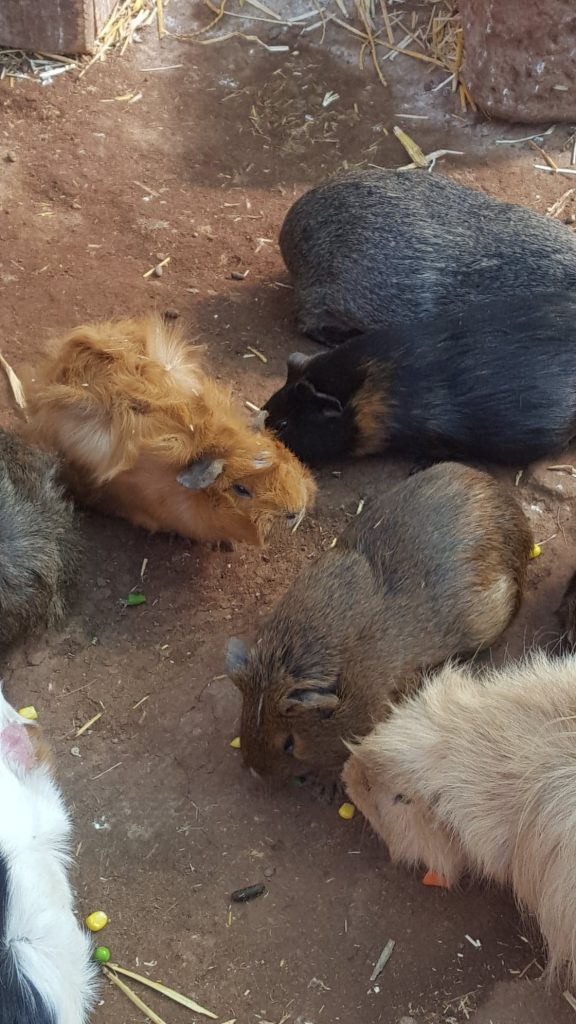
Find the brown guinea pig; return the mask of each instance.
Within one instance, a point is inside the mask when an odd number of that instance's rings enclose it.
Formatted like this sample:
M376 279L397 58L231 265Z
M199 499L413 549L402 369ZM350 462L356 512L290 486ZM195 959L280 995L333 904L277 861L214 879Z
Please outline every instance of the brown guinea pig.
M521 662L475 675L466 667L446 666L429 678L419 692L394 709L387 721L377 726L355 749L344 768L343 780L351 798L388 845L392 859L413 866L420 864L443 876L447 885L454 885L465 870L512 887L519 905L536 916L549 951L548 977L567 968L571 980L576 979L576 900L573 877L576 849L576 655L552 658L541 652Z
M282 778L338 774L346 755L345 741L365 735L386 713L394 693L411 685L423 669L437 665L454 654L473 652L494 642L518 610L532 540L527 520L512 495L487 474L460 465L445 463L416 474L367 504L339 538L337 545L302 572L283 596L250 653L239 640L230 641L226 669L243 695L241 745L245 763L260 774Z
M199 541L242 541L261 545L277 519L296 527L315 496L314 480L292 454L258 424L250 425L232 400L229 389L208 376L201 366L199 350L186 344L181 328L152 317L79 327L60 341L53 356L36 372L26 391L30 414L29 429L38 442L56 449L61 454L70 487L81 500L153 531L173 532Z

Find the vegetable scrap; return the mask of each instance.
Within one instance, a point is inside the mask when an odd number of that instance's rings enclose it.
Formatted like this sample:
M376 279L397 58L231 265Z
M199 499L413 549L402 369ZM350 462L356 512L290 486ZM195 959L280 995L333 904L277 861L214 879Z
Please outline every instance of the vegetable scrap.
M230 898L232 902L241 903L248 902L266 893L266 886L262 883L258 883L237 890L232 893Z
M37 721L38 717L37 711L34 706L25 706L18 711L19 715L28 720L33 721Z

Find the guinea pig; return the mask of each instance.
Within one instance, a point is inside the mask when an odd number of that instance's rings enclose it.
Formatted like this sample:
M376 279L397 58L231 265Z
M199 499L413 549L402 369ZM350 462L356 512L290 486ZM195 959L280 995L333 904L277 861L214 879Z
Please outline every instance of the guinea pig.
M0 645L6 645L37 628L56 625L65 613L67 592L78 565L81 547L75 524L72 503L65 498L63 489L57 479L58 465L52 456L26 444L16 436L0 429Z
M38 370L28 387L30 431L36 439L55 448L63 458L70 487L81 500L152 531L173 532L198 541L241 541L262 545L274 523L280 520L295 528L314 499L315 487L312 477L282 445L258 423L249 424L231 398L230 390L209 376L201 367L199 350L185 343L181 327L154 316L80 327L60 341L53 356Z
M95 1001L95 966L91 960L90 936L79 925L74 915L74 902L68 875L71 853L71 822L60 791L52 775L50 754L37 724L27 721L10 706L0 691L0 909L0 1020L5 1024L85 1024Z
M389 451L435 459L475 459L521 466L564 448L576 437L576 300L568 295L553 294L522 299L495 300L468 307L459 315L443 315L419 325L395 326L371 331L332 350L308 357L295 353L289 358L286 384L266 402L267 425L302 460L312 466L340 456L363 456Z
M465 310L470 303L497 295L509 299L539 291L570 291L576 284L576 235L556 221L516 205L512 205L423 170L407 172L386 169L353 170L315 186L296 201L287 214L280 233L280 248L293 282L298 325L303 333L324 344L334 345L376 326L396 326Z
M392 859L413 866L421 864L442 875L449 886L455 885L465 870L512 888L519 905L536 917L549 950L549 978L566 969L571 981L576 980L576 899L573 876L576 853L576 655L556 659L539 652L523 661L476 675L466 666L447 665L429 678L419 692L391 710L389 717L353 748L342 777L350 797L388 845Z
M393 696L416 684L420 673L454 655L474 652L494 642L518 610L532 539L527 520L513 496L486 473L447 462L424 471L391 488L385 497L373 498L343 532L336 543L296 578L263 628L250 652L240 640L229 641L226 670L242 694L241 745L244 762L258 774L286 780L295 777L338 775L346 756L345 741L367 734L386 713Z
M572 649L576 647L576 572L570 580L562 598L558 613L561 622L563 633L563 640L566 646Z

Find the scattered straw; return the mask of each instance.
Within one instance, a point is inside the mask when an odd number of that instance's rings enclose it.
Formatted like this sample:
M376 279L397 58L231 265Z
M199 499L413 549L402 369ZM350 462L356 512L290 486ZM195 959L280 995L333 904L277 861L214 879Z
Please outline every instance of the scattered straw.
M267 357L261 352L248 344L247 348L249 351L251 353L259 359L262 363L266 364L268 361Z
M358 64L363 69L366 53L382 86L387 86L381 63L404 57L424 63L446 73L437 88L451 84L460 111L476 108L461 77L461 71L464 47L462 22L457 7L457 0L425 0L417 11L411 12L410 22L408 12L392 6L392 0L354 0L353 5L340 0L328 0L322 5L312 0L314 9L292 18L284 18L278 11L258 0L221 0L217 6L213 0L203 0L212 17L197 33L175 34L174 38L206 45L237 38L256 43L271 52L286 52L292 48L287 45L270 45L258 36L240 31L221 32L223 21L240 18L246 22L265 22L287 27L300 26L302 33L320 32L320 44L324 42L328 27L344 30L359 43ZM262 13L250 13L249 5Z
M193 1000L162 984L151 980L146 977L121 967L113 963L109 963L108 969L125 976L142 984L156 991L175 1002L191 1010L196 1013L206 1016L212 1019L217 1019L217 1015L197 1003Z
M548 164L534 164L535 169L541 170L550 174L555 174L572 176L576 175L576 167L572 168L552 167Z
M166 1022L161 1018L141 1000L139 996L124 982L105 966L101 969L108 980L125 994L132 1004L136 1006L153 1024L166 1024Z
M52 83L54 79L71 70L75 70L80 66L77 60L67 57L37 52L28 53L18 49L0 48L0 81L6 79L36 79L44 86Z
M5 358L0 353L0 362L5 372L15 400L20 409L26 409L26 400L24 390L20 380Z
M75 739L81 736L89 730L102 716L104 712L99 712L86 722L77 730L75 734Z
M83 76L96 62L103 61L110 52L116 50L123 54L127 48L137 37L137 32L156 21L159 37L166 35L164 25L164 8L169 0L118 0L110 16L100 32L92 59L83 67L79 77Z
M552 218L557 217L563 212L567 203L572 196L576 194L576 188L572 187L563 193L563 195L551 206L547 209L546 214L547 216Z

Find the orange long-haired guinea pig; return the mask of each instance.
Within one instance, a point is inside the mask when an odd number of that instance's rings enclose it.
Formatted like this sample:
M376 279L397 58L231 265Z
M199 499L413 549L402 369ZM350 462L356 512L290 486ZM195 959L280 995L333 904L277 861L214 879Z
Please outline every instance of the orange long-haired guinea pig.
M213 380L202 368L199 350L186 343L180 326L169 326L158 316L81 326L66 336L26 386L30 429L36 441L61 453L69 485L81 500L153 531L174 532L199 541L242 541L261 545L275 522L280 519L295 527L313 501L316 489L312 477L294 456L257 422L250 424L232 400L229 388Z
M576 892L574 884L576 842L576 654L553 659L541 651L520 662L474 675L469 666L448 665L429 677L422 690L392 711L390 717L359 743L344 767L343 778L349 795L386 842L393 860L412 865L421 863L453 885L467 869L490 880L511 886L520 906L535 915L548 947L548 979L561 973L576 981Z

